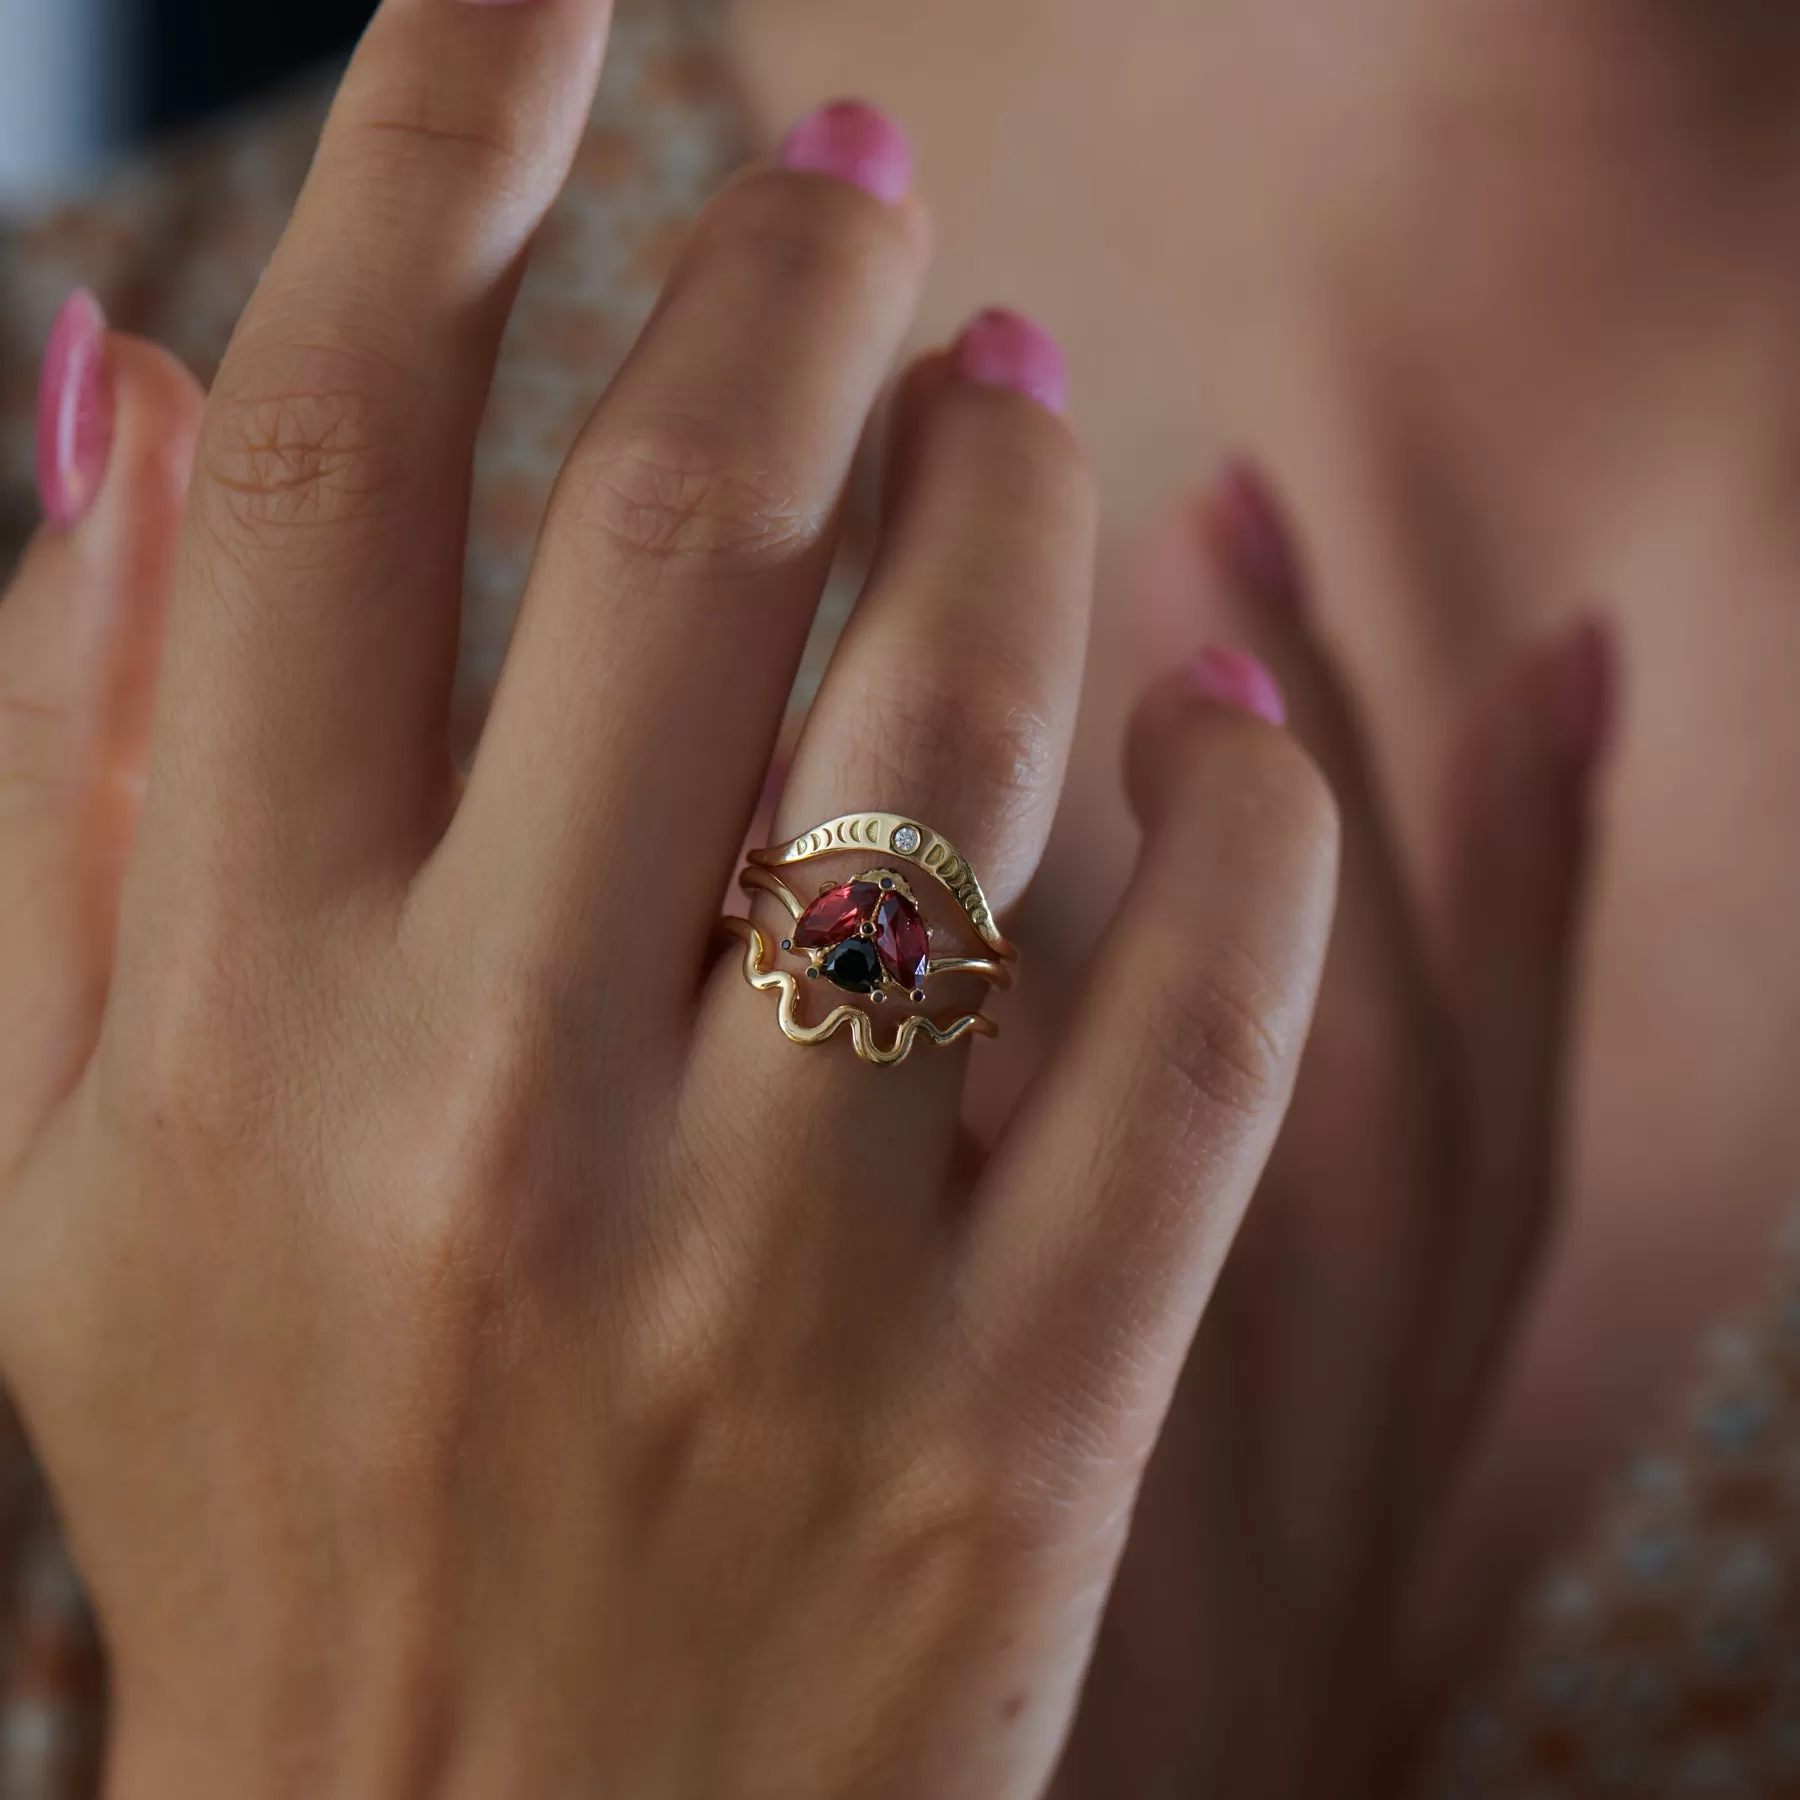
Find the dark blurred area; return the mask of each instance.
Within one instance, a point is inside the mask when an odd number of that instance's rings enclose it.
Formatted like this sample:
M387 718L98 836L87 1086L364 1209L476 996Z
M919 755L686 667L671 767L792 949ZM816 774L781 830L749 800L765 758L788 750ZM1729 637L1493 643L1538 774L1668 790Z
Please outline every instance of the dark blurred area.
M145 13L141 42L144 46L136 123L152 133L175 129L235 103L321 59L339 53L353 41L372 11L373 0L309 0L305 6L246 5L243 0L141 0Z
M149 136L174 133L238 105L347 50L373 10L374 0L310 0L304 5L276 6L268 0L0 0L0 205L30 207L67 197Z

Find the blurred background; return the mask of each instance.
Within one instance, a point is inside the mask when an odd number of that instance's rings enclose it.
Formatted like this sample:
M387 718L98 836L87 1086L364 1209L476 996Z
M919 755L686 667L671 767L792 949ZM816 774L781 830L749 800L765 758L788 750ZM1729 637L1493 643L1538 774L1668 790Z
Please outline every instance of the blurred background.
M310 0L302 7L280 7L258 0L0 0L0 201L17 205L66 193L123 148L148 133L172 130L224 109L348 47L372 10L373 0Z

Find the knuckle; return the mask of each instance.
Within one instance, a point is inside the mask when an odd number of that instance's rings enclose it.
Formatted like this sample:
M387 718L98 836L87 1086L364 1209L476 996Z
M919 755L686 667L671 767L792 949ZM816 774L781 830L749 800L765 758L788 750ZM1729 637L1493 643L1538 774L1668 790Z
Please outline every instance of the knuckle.
M387 207L416 207L421 180L441 190L451 205L481 199L495 187L530 190L535 199L547 200L556 184L567 123L557 108L514 104L516 84L508 71L469 68L454 73L416 40L417 24L386 16L377 22L346 76L340 100L319 150L335 179L359 188L372 182Z
M550 1030L539 1007L526 1003L512 1007L491 1006L461 1019L459 1031L417 1061L420 1074L417 1103L406 1108L414 1130L400 1153L415 1172L407 1229L417 1259L445 1271L491 1262L503 1239L522 1221L524 1197L542 1190L554 1179L544 1122L555 1101L548 1078L554 1065Z
M982 1556L1066 1552L1085 1525L1082 1516L1099 1464L1108 1460L1105 1422L1117 1416L1117 1394L1109 1394L1107 1405L1085 1410L1072 1400L1065 1403L1052 1383L1050 1404L1019 1405L1020 1393L1009 1384L1006 1390L973 1397L961 1416L940 1422L931 1443L912 1455L912 1466L892 1487L912 1515L928 1522L933 1534L977 1547Z
M586 529L636 564L677 565L696 575L738 575L779 567L813 551L822 542L827 521L776 468L747 456L727 431L701 421L661 419L606 437L583 458L581 520Z
M1282 983L1246 949L1229 943L1210 946L1207 963L1178 980L1167 979L1165 958L1162 979L1150 988L1158 996L1145 1013L1146 1046L1165 1115L1184 1127L1214 1125L1221 1114L1248 1120L1260 1118L1285 1090L1291 1058L1280 1024L1288 1000Z
M1253 856L1257 885L1271 900L1299 908L1294 917L1334 891L1341 833L1338 801L1325 775L1299 740L1243 715L1213 716L1202 729L1171 738L1140 734L1132 746L1132 781L1153 840L1167 833L1190 854L1199 852L1195 831L1216 856L1225 845Z
M836 291L861 292L892 282L896 260L904 255L907 238L896 213L847 183L821 183L780 170L760 170L738 181L725 192L704 220L695 248L701 259L719 258L752 266L763 283L794 290L796 300L816 305L820 296Z
M509 955L448 998L434 990L417 996L395 1014L383 1044L383 1065L396 1100L384 1109L392 1125L394 1158L410 1172L407 1214L398 1226L417 1285L450 1296L506 1277L521 1283L560 1279L569 1262L571 1216L586 1216L612 1187L608 1171L638 1156L637 1134L622 1125L609 1139L608 1156L596 1163L572 1152L591 1128L593 1085L601 1070L633 1119L648 1115L649 1102L638 1105L637 1070L626 1073L603 1061L598 1045L591 1056L574 1053L564 968Z
M341 365L316 367L317 379L253 387L216 398L208 417L201 455L203 472L231 524L244 531L303 530L340 524L379 510L401 478L403 458L396 431L366 377Z
M370 110L346 124L338 153L363 171L410 186L422 168L442 167L466 189L471 181L501 191L518 189L536 160L537 147L529 130L529 108L515 118L494 110L457 107L440 92L428 87L384 97Z
M1054 788L1061 761L1062 734L1051 704L1024 669L1008 669L996 659L984 659L979 684L948 671L935 674L902 656L894 660L903 674L878 677L858 700L871 722L866 749L874 791L916 792L923 770L953 775L957 793L978 797L975 804L986 809L997 795L1010 802Z
M963 482L979 494L984 533L996 532L1017 519L1020 535L1035 541L1046 518L1056 520L1066 532L1071 523L1090 530L1098 508L1095 472L1082 442L1065 419L1001 386L961 381L948 388L941 398L932 457L937 465L963 471Z
M132 987L130 1005L116 1010L97 1065L99 1105L110 1129L156 1162L216 1170L240 1160L269 1117L280 1083L249 967L253 960L177 948Z
M955 1432L923 1445L902 1440L905 1461L876 1462L867 1472L896 1574L958 1571L963 1589L977 1582L997 1550L1018 1548L1031 1522L1018 1497L1017 1470L989 1444L977 1443L970 1432Z

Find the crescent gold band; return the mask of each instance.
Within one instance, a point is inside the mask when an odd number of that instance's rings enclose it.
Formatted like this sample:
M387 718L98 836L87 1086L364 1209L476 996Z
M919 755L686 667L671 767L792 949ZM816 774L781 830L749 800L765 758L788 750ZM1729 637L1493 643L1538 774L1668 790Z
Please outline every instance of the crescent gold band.
M921 1038L948 1045L970 1035L997 1035L994 1021L977 1012L934 1019L919 1011L906 1014L890 1044L878 1041L872 1011L845 1000L814 1025L801 1019L801 995L812 983L830 985L875 1007L892 1001L923 1007L930 979L951 974L978 977L997 989L1011 987L1018 954L998 930L988 900L969 862L940 834L900 814L858 813L841 817L776 846L751 851L738 880L747 893L765 893L779 901L795 924L779 951L805 960L804 978L778 965L764 934L747 919L726 918L722 925L745 946L744 976L750 987L779 994L778 1021L785 1036L796 1044L817 1045L848 1027L857 1056L874 1066L897 1066ZM935 955L932 941L936 936L906 875L890 861L926 872L954 901L964 924L986 955ZM873 854L883 860L846 882L826 883L813 900L802 899L782 873L811 861L851 853Z

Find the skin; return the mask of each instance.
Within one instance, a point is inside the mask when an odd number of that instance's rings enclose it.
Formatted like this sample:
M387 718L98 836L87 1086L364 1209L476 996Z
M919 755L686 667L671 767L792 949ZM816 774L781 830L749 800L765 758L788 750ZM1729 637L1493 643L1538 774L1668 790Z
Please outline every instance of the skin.
M934 324L994 282L1036 308L1069 342L1104 500L1101 601L1085 727L1052 870L1124 867L1130 843L1109 749L1146 662L1134 570L1138 534L1226 451L1252 450L1279 478L1302 533L1315 633L1330 646L1367 737L1368 761L1427 943L1442 944L1460 830L1459 749L1501 670L1596 606L1616 629L1625 699L1578 1010L1565 1211L1418 1627L1413 1680L1434 1694L1491 1651L1527 1581L1577 1530L1604 1476L1658 1422L1702 1329L1762 1290L1773 1230L1800 1174L1800 1114L1791 1103L1800 973L1791 926L1800 880L1783 817L1800 770L1786 675L1800 655L1793 487L1798 359L1791 286L1800 166L1800 30L1788 8L1598 0L1542 5L1375 0L1329 14L1291 1L1095 8L1075 0L923 0L900 15L869 0L732 0L743 80L765 120L806 94L866 90L916 127L926 175L978 167L981 178L944 183L940 258L925 317ZM1091 938L1113 888L1096 879L1092 909L1047 920L1068 944Z
M1557 1103L1556 1062L1569 931L1586 835L1585 789L1604 733L1604 692L1592 691L1590 634L1532 655L1494 697L1472 742L1465 944L1447 991L1417 961L1408 906L1334 674L1307 635L1303 601L1258 531L1248 547L1219 495L1163 537L1147 583L1178 662L1198 625L1257 646L1289 695L1296 729L1330 771L1349 824L1348 888L1296 1102L1149 1476L1058 1792L1187 1792L1197 1780L1243 1794L1349 1790L1393 1748L1376 1645L1397 1623L1414 1534L1426 1535L1459 1459L1461 1420L1484 1385L1538 1232ZM156 656L199 397L185 376L151 348L115 338L108 349L121 406L117 459L95 513L74 533L41 537L1 616L13 672L32 682L35 705L16 717L60 722L53 751L16 728L3 739L36 817L7 819L34 892L69 918L115 906L143 746L110 760L118 695L137 716ZM902 399L900 472L930 439L949 375L942 358L923 364ZM1171 721L1193 702L1165 690L1137 735L1139 781L1154 791ZM960 545L935 597L954 596L990 541L927 531L927 550ZM879 580L856 630L882 654L888 622L917 625L910 597L886 608ZM1269 1703L1284 1707L1288 1733L1233 1729ZM745 1322L742 1356L770 1331L767 1303ZM108 938L89 938L95 991L107 983ZM65 978L82 960L66 947L35 970ZM683 1555L718 1549L718 1526L679 1543ZM127 1558L145 1547L133 1519L114 1526ZM79 800L88 785L123 797L111 808ZM1358 1266L1358 1238L1380 1243L1379 1263ZM821 742L838 736L827 706L811 728ZM1231 496L1264 505L1242 477ZM242 1527L236 1497L219 1528ZM1371 1059L1371 1018L1385 1050ZM572 1568L592 1547L566 1546ZM1318 1417L1341 1421L1322 1441Z
M1417 1537L1440 1515L1536 1245L1554 1159L1567 954L1586 841L1586 793L1605 734L1605 694L1594 692L1592 633L1541 644L1483 704L1463 754L1474 773L1458 813L1460 901L1448 970L1427 967L1409 887L1285 525L1262 494L1260 526L1244 539L1245 475L1161 534L1141 582L1146 660L1174 668L1211 636L1256 646L1292 699L1295 725L1345 802L1350 838L1346 901L1298 1104L1155 1463L1059 1792L1185 1792L1199 1779L1245 1794L1348 1789L1408 1736L1393 1727L1385 1644L1403 1624ZM891 474L890 545L843 656L851 675L826 686L785 803L791 830L890 778L897 719L923 743L909 769L953 768L929 817L964 817L1002 896L1023 886L1055 798L1081 609L1044 610L1067 571L1062 529L1086 504L1029 438L1004 438L1005 481L987 467L993 430L938 357L922 364L902 396ZM115 948L110 929L142 779L143 729L94 764L117 707L146 716L199 398L149 347L112 340L123 452L94 514L76 533L41 539L4 612L29 717L59 720L55 755L23 732L9 741L39 778L16 783L42 848L18 861L26 897L99 920L71 984L67 957L32 957L31 977L82 994L55 1082L81 1082ZM282 416L272 437L266 403L225 444L223 483L289 551L296 499L308 506L340 435ZM1167 792L1169 747L1193 695L1166 688L1144 713L1130 761L1140 796ZM999 1709L1040 1747L1058 1735L1071 1684L1067 1669L1040 1711L1023 1681ZM1027 694L993 682L958 688L977 629L996 668L1028 642ZM989 1135L1002 1128L1021 1076L989 1062ZM184 1707L211 1691L242 1704L241 1671L184 1681ZM284 1377L333 1392L311 1337ZM710 1520L673 1553L714 1555L733 1534ZM1042 1059L1034 1014L1015 1010L1009 1042ZM1272 1702L1291 1720L1280 1739L1242 1726ZM756 1360L768 1320L747 1314L735 1357ZM1242 851L1208 867L1206 888L1243 882ZM1232 805L1257 804L1258 784L1224 761ZM700 524L762 539L763 519L705 515ZM320 1755L303 1724L275 1722L298 1758ZM927 1738L932 1706L921 1700L893 1730ZM406 1730L403 1704L371 1711L370 1731ZM143 1548L135 1517L112 1528L127 1562ZM980 1720L950 1733L952 1759L983 1741ZM95 782L124 799L100 810L70 797ZM301 1595L302 1631L330 1612L325 1596ZM809 1718L830 1711L829 1684L807 1686ZM559 1543L570 1568L595 1552L591 1541ZM1056 924L1041 905L1022 923L1035 938ZM81 613L101 605L110 623L83 636ZM967 1578L950 1584L973 1607L985 1590ZM777 1292L806 1291L784 1261ZM231 1627L261 1643L266 1620ZM713 1713L694 1700L681 1728ZM38 1069L39 1042L14 1073ZM248 440L258 480L242 479ZM506 1543L487 1519L482 1545Z
M1173 655L1203 634L1250 646L1279 677L1293 727L1327 772L1345 817L1340 909L1295 1102L1185 1374L1153 1463L1056 1795L1389 1794L1436 1721L1405 1692L1405 1649L1431 1559L1552 1221L1565 1091L1563 1046L1592 824L1591 798L1611 727L1606 634L1586 625L1528 651L1484 699L1461 744L1449 933L1433 957L1340 675L1310 628L1311 597L1270 504L1242 470L1158 537L1148 560L1144 609Z
M206 401L147 347L111 340L117 439L99 500L72 532L41 538L1 607L0 992L10 996L0 1097L0 1369L53 1484L112 1664L112 1795L1032 1795L1057 1757L1147 1460L1220 1264L1281 1126L1322 972L1336 879L1337 809L1295 738L1172 677L1143 706L1129 759L1144 837L1136 875L1054 1055L985 1155L962 1130L963 1049L884 1070L788 1044L715 939L716 901L753 812L854 453L926 272L924 215L823 176L753 171L707 213L639 349L574 449L552 505L501 690L465 787L446 743L471 442L522 256L579 136L606 37L604 7L387 0L350 71L295 218ZM897 447L885 552L794 763L777 835L880 796L946 830L1011 908L1042 856L1074 727L1093 560L1093 490L1068 426L1029 398L952 376L918 385Z
M1345 900L1296 1104L1150 1475L1059 1791L1187 1791L1197 1779L1243 1794L1349 1789L1391 1746L1378 1645L1398 1628L1413 1546L1438 1513L1536 1240L1552 1150L1567 951L1586 838L1586 792L1607 723L1590 631L1535 651L1491 699L1470 742L1462 935L1443 978L1419 963L1417 926L1336 676L1314 640L1288 529L1253 476L1243 470L1162 536L1145 577L1159 660L1178 667L1210 636L1251 643L1279 674L1299 734L1330 774L1349 826ZM1018 775L1044 766L1042 731L1007 739L1025 712L990 675L960 704L948 695L974 628L1048 647L1041 668L1073 664L1079 643L1046 637L1060 562L1036 492L1051 487L1065 522L1073 500L1042 451L1067 439L1028 410L1037 438L1009 436L1002 481L985 471L997 395L957 382L949 357L921 363L897 406L888 546L842 656L853 678L826 686L786 797L784 829L842 801L858 757L894 754L883 712L922 716L934 742L959 722L943 817L989 793L1008 822L1053 792ZM107 721L147 715L199 401L190 382L149 348L114 338L109 352L121 407L118 455L96 511L74 533L41 538L1 617L34 705L17 716L61 722L54 755L12 737L41 847L18 862L51 915L112 917L142 780L143 729L119 739ZM1144 711L1131 760L1140 794L1166 792L1170 748L1193 694L1166 686ZM729 1359L757 1364L783 1335L766 1295L807 1292L803 1266L767 1260ZM295 1383L360 1418L370 1396L339 1394L333 1333L304 1333L274 1416L288 1418ZM235 1716L245 1688L235 1665L229 1677L163 1676L147 1709L181 1717L213 1693ZM1068 1682L1038 1709L1025 1680L1001 1704L1001 1722L1052 1741L1067 1721ZM237 1537L250 1517L239 1476L211 1511L187 1486L169 1510L211 1520L210 1544ZM1242 879L1244 845L1199 880L1185 875L1178 916L1204 930L1213 895ZM709 1517L672 1536L671 1558L740 1556L744 1529ZM365 1295L336 1291L323 1270L307 1302L360 1342ZM301 1592L289 1628L301 1640L330 1613L329 1596ZM580 1535L557 1542L562 1576L606 1560ZM959 1606L992 1605L983 1581L953 1569L943 1581ZM892 1728L913 1748L930 1734L933 1705L921 1699ZM146 1548L135 1513L108 1526L128 1567ZM229 1417L218 1430L229 1458L271 1455ZM110 980L111 927L91 937L91 993ZM685 1416L660 1428L662 1452L713 1427ZM858 1101L824 1065L823 1116ZM264 1643L273 1628L264 1617L228 1621L237 1642ZM951 1760L985 1743L980 1719L951 1733ZM1232 811L1269 812L1255 781L1229 794ZM510 1538L485 1514L470 1564ZM1290 1731L1243 1730L1270 1703L1284 1707ZM828 1716L831 1688L805 1678L809 1718ZM975 821L999 846L996 882L1018 881L1003 858L1008 829ZM696 1639L729 1629L723 1609L700 1607ZM404 1731L400 1708L372 1708L368 1730ZM302 1726L276 1724L300 1758L319 1754ZM181 1368L157 1367L164 1397L194 1388ZM60 985L71 958L38 957L32 971ZM568 1493L562 1447L537 1485ZM686 1702L679 1729L712 1719L711 1697ZM185 1316L195 1306L190 1269L170 1284ZM897 666L907 672L890 705L869 706ZM1218 778L1241 784L1244 771L1209 745ZM662 1608L681 1580L659 1568L651 1592ZM882 1657L909 1658L906 1632L883 1634ZM77 1046L92 1038L92 1007L72 1011ZM409 1362L442 1360L443 1345L407 1343ZM859 1434L824 1421L823 1454ZM520 1362L493 1378L515 1406ZM99 809L78 797L95 785L123 802ZM367 1532L367 1502L357 1495L344 1516ZM479 1465L484 1446L461 1434L458 1455ZM881 1454L916 1465L904 1435ZM364 1551L384 1589L393 1562ZM221 1487L209 1448L202 1493ZM617 1309L584 1293L592 1321ZM153 1318L133 1343L167 1338ZM1076 1317L1058 1294L1058 1333ZM634 1654L656 1636L633 1623Z

